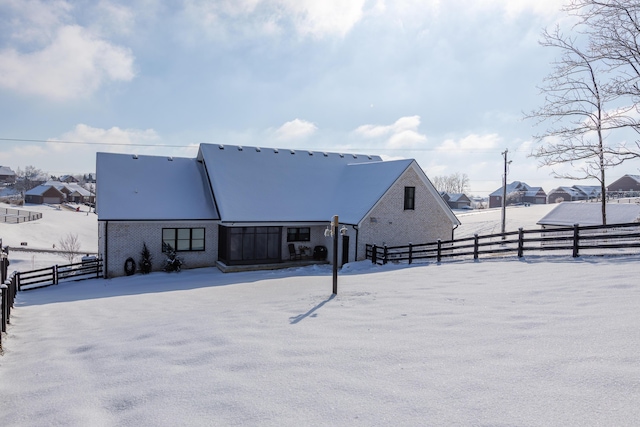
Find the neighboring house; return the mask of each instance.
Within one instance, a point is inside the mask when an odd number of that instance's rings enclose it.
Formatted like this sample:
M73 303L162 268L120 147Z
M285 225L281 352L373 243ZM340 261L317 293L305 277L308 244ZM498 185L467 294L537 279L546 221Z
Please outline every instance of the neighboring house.
M95 202L95 197L90 191L75 183L64 183L57 181L48 181L28 191L25 194L25 203L42 204L42 203L53 204L58 204L66 202L76 203Z
M465 209L471 207L471 200L463 193L451 193L441 192L440 194L447 203L451 209Z
M99 230L99 252L104 260L105 277L123 276L125 263L130 256L138 263L144 243L152 253L154 270L160 270L167 244L176 249L188 268L217 266L224 271L238 265L269 268L290 259L289 244L293 244L298 256L301 247L318 256L332 260L332 240L324 235L334 214L339 216L340 227L339 264L365 259L366 244L402 245L452 239L454 230L460 223L414 159L383 161L379 156L374 156L201 144L196 158L174 158L104 153L97 153L97 206Z
M25 203L40 204L59 204L64 202L67 196L59 189L54 186L42 184L29 190L25 194Z
M74 176L70 175L63 175L59 177L58 181L66 183L78 183L78 181Z
M547 204L547 195L541 187L532 187L525 183L519 181L515 181L507 185L506 190L507 198L506 205L523 204ZM489 208L502 207L503 187L499 188L489 195Z
M627 174L607 186L607 192L611 193L616 192L624 193L627 192L631 193L636 192L640 192L640 175L631 175Z
M564 202L559 204L545 216L536 223L544 228L567 227L577 224L581 226L602 225L602 207L601 203ZM629 204L607 203L606 208L607 225L639 222L640 216L640 204Z
M14 184L16 181L16 175L14 171L10 168L6 166L0 166L0 183L9 184Z
M575 201L581 201L595 199L599 198L601 191L601 186L587 186L575 185L571 187L562 186L555 189L550 192L547 198L547 203L551 204L556 203Z

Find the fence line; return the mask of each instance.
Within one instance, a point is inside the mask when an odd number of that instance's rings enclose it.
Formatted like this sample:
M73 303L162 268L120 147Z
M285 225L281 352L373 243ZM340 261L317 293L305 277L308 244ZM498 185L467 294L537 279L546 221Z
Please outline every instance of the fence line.
M60 265L23 272L17 272L17 285L18 291L24 291L56 285L62 282L76 281L102 277L103 265L103 261L101 258L92 257L81 262L64 265Z
M390 261L395 262L406 261L410 264L422 260L434 260L439 263L444 258L470 258L477 259L481 256L495 256L516 255L521 258L526 253L540 253L552 251L564 251L577 258L582 252L602 254L615 254L640 253L640 224L636 223L610 225L561 227L548 229L525 230L521 228L517 231L480 236L476 234L472 237L444 241L440 240L431 243L400 246L388 246L366 245L366 259L371 259L373 263L384 264Z
M16 209L6 208L0 208L0 222L7 223L23 223L43 218L42 217L42 213Z

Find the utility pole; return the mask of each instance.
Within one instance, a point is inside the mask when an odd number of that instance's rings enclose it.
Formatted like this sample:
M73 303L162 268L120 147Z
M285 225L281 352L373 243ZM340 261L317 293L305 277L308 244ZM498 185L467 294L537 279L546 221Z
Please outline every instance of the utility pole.
M501 153L503 155L504 161L503 187L502 204L502 225L501 229L502 235L502 240L505 240L506 236L505 237L506 227L506 207L507 185L507 179L508 165L512 162L507 160L508 153L508 149L505 149L505 151Z

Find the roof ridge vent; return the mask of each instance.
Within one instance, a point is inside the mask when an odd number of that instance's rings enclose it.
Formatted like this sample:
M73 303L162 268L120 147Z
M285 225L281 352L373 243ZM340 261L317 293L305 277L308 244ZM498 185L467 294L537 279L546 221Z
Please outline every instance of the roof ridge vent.
M357 155L356 154L352 154L353 158L356 159L357 159Z
M135 154L131 157L135 160L139 159L138 158L138 155L136 154Z
M342 158L344 158L344 154L340 153L339 152L339 156Z
M243 151L243 147L241 146L239 146L237 147L238 151Z
M221 150L224 150L224 145L221 144L217 147Z
M279 153L279 150L276 148L274 148L274 152L275 154Z
M308 151L309 156L313 156L314 152L313 154L313 151Z
M323 156L326 157L328 157L328 153L327 152L323 152Z
M169 161L173 161L173 156L172 158L171 156L166 159Z
M294 151L296 150L291 149L290 152L293 156L296 152Z
M261 148L259 147L255 147L256 152L261 152Z

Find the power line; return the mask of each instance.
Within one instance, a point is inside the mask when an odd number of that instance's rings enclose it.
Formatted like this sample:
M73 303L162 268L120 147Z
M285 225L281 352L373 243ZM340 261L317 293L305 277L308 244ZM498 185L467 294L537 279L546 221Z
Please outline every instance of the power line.
M140 147L179 148L186 148L191 146L189 145L160 144L142 143L129 143L107 142L70 141L62 140L24 139L26 138L0 138L0 141L11 142L55 143L60 144L92 145L101 146L117 146ZM498 148L493 148L478 150L472 150L460 148L454 149L444 149L436 147L430 148L399 148L377 147L350 147L344 149L351 151L357 150L360 151L393 151L416 152L424 152L439 151L444 153L449 152L486 153L496 152ZM335 151L336 147L328 149L326 148L316 148L316 150L325 151ZM526 150L515 149L512 151L521 152Z
M75 141L53 140L29 139L11 138L0 138L0 141L15 142L24 142L47 143L72 144L83 145L90 145L125 146L148 147L156 147L179 148L185 148L189 146L187 145L154 144L132 143L102 142Z

